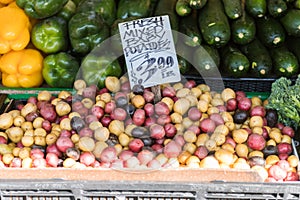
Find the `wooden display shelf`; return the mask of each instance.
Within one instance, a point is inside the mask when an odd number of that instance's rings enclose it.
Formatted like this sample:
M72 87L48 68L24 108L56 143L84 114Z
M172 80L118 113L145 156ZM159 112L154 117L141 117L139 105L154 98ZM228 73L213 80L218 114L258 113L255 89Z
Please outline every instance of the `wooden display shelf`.
M153 181L166 182L164 181L173 182L209 182L214 181L237 182L263 182L262 178L260 177L258 173L252 170L221 169L187 169L183 168L175 169L146 170L131 170L123 169L125 170L90 168L78 169L56 168L33 168L29 169L17 168L6 168L0 170L0 176L4 179L26 179L30 180L37 179L43 179L82 180L105 181Z

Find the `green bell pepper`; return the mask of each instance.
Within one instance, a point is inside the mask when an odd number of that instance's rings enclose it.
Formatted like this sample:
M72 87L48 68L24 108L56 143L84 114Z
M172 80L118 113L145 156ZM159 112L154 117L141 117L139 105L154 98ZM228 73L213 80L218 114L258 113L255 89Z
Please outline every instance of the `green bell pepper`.
M105 86L105 80L107 76L113 76L120 77L122 74L122 69L119 62L114 56L106 55L100 55L90 53L82 60L81 65L82 78L86 81L88 85L97 85L99 89L104 88Z
M78 60L74 57L66 52L59 52L61 53L53 54L49 55L45 57L43 61L43 65L42 74L45 81L49 86L59 88L69 88L73 87L73 84L77 76L78 71L80 65Z
M16 4L21 8L25 10L23 11L29 16L36 19L41 19L49 17L54 15L59 12L68 1L69 0L16 0Z
M112 25L112 24L116 18L116 14L117 8L115 1L116 0L83 0L78 4L77 11L77 12L81 12L94 11L100 15L109 26Z
M152 3L151 5L151 0L120 0L118 4L117 13L117 18L120 19L124 19L130 17L137 17L142 18L149 17L151 9Z
M31 40L34 46L38 49L42 51L47 54L56 53L60 51L64 51L67 50L68 46L68 40L67 21L60 17L54 16L51 17L43 20L42 20L36 23L32 29L31 34Z
M110 31L108 26L103 20L101 16L94 11L89 11L87 12L76 12L69 21L68 25L69 37L73 52L78 55L83 56L87 55L90 51L103 41L110 36Z
M76 13L76 9L77 7L75 3L73 2L75 1L69 0L65 6L55 15L61 17L68 21L69 21L72 16Z

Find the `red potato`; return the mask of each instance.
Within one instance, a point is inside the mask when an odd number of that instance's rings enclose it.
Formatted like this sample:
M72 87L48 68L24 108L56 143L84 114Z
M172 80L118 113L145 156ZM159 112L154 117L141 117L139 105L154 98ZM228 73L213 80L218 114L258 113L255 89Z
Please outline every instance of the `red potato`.
M121 98L125 98L127 101L127 94L123 92L116 92L114 96L115 101L116 100L121 97Z
M148 103L149 102L153 102L155 96L153 92L146 90L143 92L143 98L146 100L144 101Z
M116 147L111 146L107 146L109 147L104 148L101 153L100 158L101 164L102 162L107 163L111 163L115 160L117 159L117 152L115 148Z
M112 112L116 107L116 103L113 101L109 101L111 102L106 103L104 107L104 112L108 114L112 113Z
M57 154L53 153L49 152L51 153L47 153L46 156L46 161L47 165L53 167L57 167L59 162L59 156L58 158Z
M156 119L156 123L163 126L168 123L172 123L170 122L172 121L170 115L162 115L158 116L158 118Z
M56 142L57 149L61 152L65 153L68 148L73 147L74 147L74 143L72 141L70 137L61 136L63 137L59 137Z
M280 143L277 145L278 153L279 154L286 154L290 155L292 152L292 148L291 144L283 142L284 143Z
M193 125L189 127L186 129L192 131L198 136L201 132L200 127L196 125Z
M45 119L51 122L55 122L56 118L57 118L57 114L56 113L55 108L52 104L48 103L46 104L42 107L41 107L40 111L40 115Z
M262 135L255 133L253 133L248 136L247 143L248 147L252 149L253 150L258 150L260 151L264 149L266 145L266 141L264 137Z
M175 135L174 139L173 140L182 147L183 147L185 143L185 139L184 139L183 135Z
M266 118L264 116L263 121L263 126L267 126L268 124L268 122Z
M93 153L89 152L85 152L81 153L81 154L79 158L80 163L82 163L87 166L89 166L94 163L96 159Z
M256 106L252 108L251 107L250 113L251 118L253 116L259 116L264 117L266 115L266 111L264 107L259 105L257 106Z
M159 102L154 105L154 110L156 115L157 113L158 117L160 115L169 115L170 113L170 111L168 106L165 102L161 102L161 101Z
M102 107L94 105L91 109L90 111L92 115L96 116L97 119L99 119L103 117L104 113L104 109Z
M102 94L107 93L110 91L106 88L102 88L96 93L100 95Z
M190 89L196 86L196 81L194 80L188 80L184 85L185 88L189 88Z
M111 113L111 115L110 115L112 119L117 120L124 121L127 117L127 111L125 109L121 108L115 108Z
M89 113L89 109L86 107L82 107L84 108L80 109L77 111L80 115L80 116L84 117L88 115Z
M251 109L252 103L251 99L247 97L241 97L239 101L238 99L238 106L237 104L238 109L245 111L249 111Z
M4 136L0 136L0 144L7 144L7 140Z
M202 132L207 133L211 133L215 130L216 126L216 124L213 120L209 118L204 118L206 119L201 120L199 125Z
M291 167L288 161L286 160L280 160L275 164L277 165L286 171L289 171L290 167Z
M130 82L129 81L125 81L125 82L121 84L121 91L125 93L129 93L130 91Z
M164 144L165 138L160 138L162 139L156 139L155 142L157 144L161 144L162 146L163 142Z
M179 98L176 96L174 97L172 97L173 102L175 103Z
M227 111L227 109L225 105L217 105L217 109L218 108L220 113Z
M98 120L97 116L93 115L94 114L90 114L86 116L85 115L85 120L86 124L89 124L93 122L97 122Z
M21 168L22 166L22 159L18 157L14 157L9 166L9 167L16 168Z
M188 113L187 114L189 119L193 121L197 121L200 120L201 116L202 118L202 113L200 111L197 107L191 107L188 111Z
M133 156L134 156L134 153L132 151L128 150L123 150L119 155L118 157L120 157L118 158L124 161Z
M163 145L161 144L154 144L150 147L157 153L162 153L163 151Z
M195 150L194 155L198 157L199 159L203 159L208 156L209 150L203 145L199 145L201 146L197 147L196 152Z
M71 137L72 134L71 131L65 129L61 130L60 135L60 136Z
M235 111L237 108L237 99L235 98L230 98L230 100L229 98L225 104L226 108L226 111L231 112L231 111Z
M100 168L101 166L100 162L98 160L94 160L96 161L90 165L91 167L96 168Z
M38 111L34 111L29 113L25 116L25 120L28 121L33 122L38 116L39 118L39 112Z
M145 111L142 109L137 109L134 113L132 117L133 123L138 126L142 126L144 124L146 116Z
M72 103L72 111L77 112L79 110L84 108L84 106L82 102L80 101L76 101Z
M239 101L241 98L246 97L246 93L243 91L237 91L235 92L237 101Z
M288 126L284 126L281 130L281 132L282 134L290 136L292 139L294 137L295 133L294 129L292 127Z
M177 131L177 130L174 124L170 123L168 123L164 125L165 135L167 137L172 138L176 135Z
M252 134L252 130L250 128L246 127L242 128L245 130L246 130L249 135Z
M171 97L171 98L176 96L176 89L175 91L174 87L170 86L167 86L163 88L162 92L162 96L165 97Z
M39 110L45 105L49 103L50 102L43 100L41 100L37 102L36 105L38 110Z
M15 145L19 148L23 148L24 146L22 142L23 141L20 141Z
M134 139L130 141L128 145L129 149L135 153L137 153L141 151L141 150L144 146L144 144L142 140L138 138L134 138Z
M212 113L209 117L210 119L214 121L216 126L220 125L225 123L223 118L220 113Z
M145 104L143 109L145 110L145 115L148 117L153 116L155 112L154 109L154 105L151 103L147 103Z
M141 151L137 154L137 157L141 165L146 165L152 160L153 160L155 155L154 152L147 149L145 149Z
M288 170L287 175L284 179L284 181L299 181L299 176L297 172L289 171Z
M269 138L269 134L267 128L266 127L262 127L262 136L266 139L268 139Z
M156 139L160 139L164 138L165 134L165 130L163 126L158 124L155 124L151 125L149 129L150 133L150 137Z
M89 137L93 137L94 132L93 131L92 129L88 127L86 127L82 128L79 132L79 136L82 137L87 137L85 136Z
M110 116L105 115L105 116L102 117L100 121L101 121L101 123L104 127L108 127L110 123L112 120Z
M59 157L63 156L62 155L62 152L58 149L56 143L54 143L52 144L47 146L46 148L46 152L47 154L50 153L54 153L55 154Z
M150 127L151 125L156 123L156 118L152 117L148 117L145 119L144 126L146 127Z
M169 158L174 158L178 157L181 152L182 148L181 147L178 143L174 141L170 141L170 142L166 144L163 151L166 157Z
M236 147L236 143L232 137L230 136L226 136L225 144L226 143L227 144L228 143L233 146L234 149Z
M280 129L281 130L286 126L282 123L278 122L276 125L276 127Z
M35 159L44 158L44 156L45 156L43 151L42 150L38 148L33 148L35 149L31 149L30 154L30 158L34 160Z
M97 86L93 85L89 86L83 89L82 94L83 97L86 98L95 99L97 91Z
M27 99L27 103L31 103L36 105L38 102L38 100L36 96L31 96Z
M287 171L281 168L280 166L276 165L272 165L268 170L268 172L269 176L274 178L276 181L280 181L285 179L287 175Z
M49 120L43 120L42 124L42 128L47 132L50 132L52 128L51 123Z
M289 156L289 154L285 153L282 153L278 154L279 159L282 160L286 160Z

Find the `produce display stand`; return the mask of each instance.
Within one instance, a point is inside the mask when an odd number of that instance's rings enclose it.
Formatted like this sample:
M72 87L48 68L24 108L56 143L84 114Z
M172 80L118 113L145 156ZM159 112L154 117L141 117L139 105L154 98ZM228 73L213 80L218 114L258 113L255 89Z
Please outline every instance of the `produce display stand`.
M36 169L38 168L24 169L7 168L0 170L0 199L7 200L32 200L56 199L59 200L83 200L87 199L108 200L188 200L213 199L217 200L236 199L246 200L266 199L270 200L277 199L288 199L286 200L300 199L300 182L264 183L259 175L254 171L250 170L216 169L195 169L191 168L146 170L104 169L97 169L89 168L85 169L47 168ZM24 99L29 96L36 95L38 91L47 90L54 94L64 89L47 88L41 87L42 88L20 89L2 89L1 101L4 102L5 98L12 99ZM268 92L248 92L247 96L258 96L263 99L268 98ZM294 153L298 156L297 150L298 144L294 141L293 146ZM10 102L6 102L6 108Z

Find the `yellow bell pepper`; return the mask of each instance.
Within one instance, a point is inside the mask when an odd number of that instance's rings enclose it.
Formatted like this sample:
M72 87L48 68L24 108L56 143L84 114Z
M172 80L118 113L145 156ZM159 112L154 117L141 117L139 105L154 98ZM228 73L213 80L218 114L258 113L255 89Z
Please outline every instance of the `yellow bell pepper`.
M33 49L25 49L18 51L11 51L5 54L0 57L0 70L2 73L2 82L3 86L10 87L24 87L22 88L36 87L40 86L43 82L42 70L43 62L43 57L41 53L37 50Z
M30 40L30 34L31 26L29 18L25 13L23 10L16 6L14 6L15 2L13 2L7 6L0 8L0 28L1 26L0 33L0 54L4 54L12 50L16 50L15 51L24 49L28 44Z
M0 3L3 4L9 4L15 1L13 0L0 0Z

